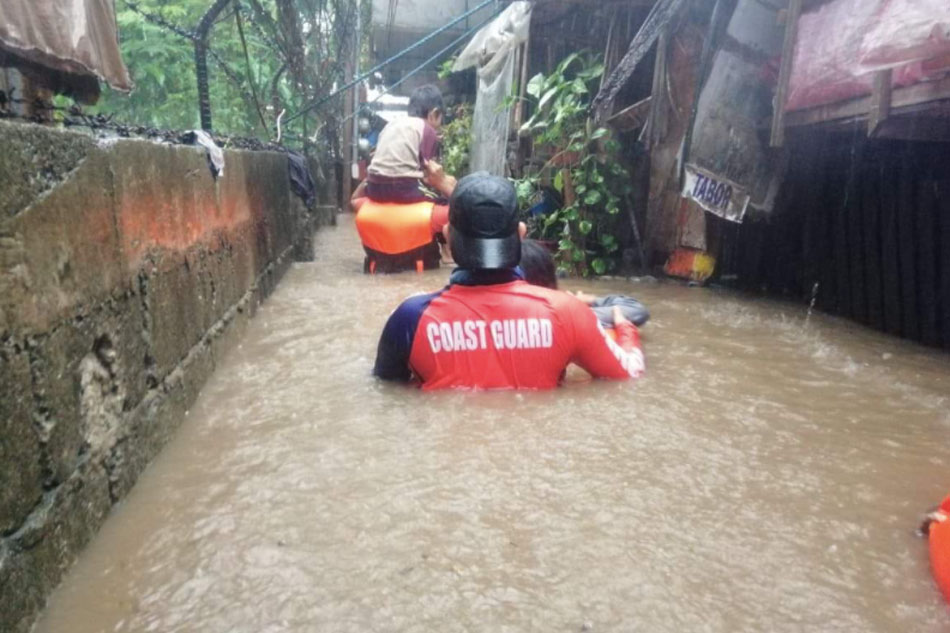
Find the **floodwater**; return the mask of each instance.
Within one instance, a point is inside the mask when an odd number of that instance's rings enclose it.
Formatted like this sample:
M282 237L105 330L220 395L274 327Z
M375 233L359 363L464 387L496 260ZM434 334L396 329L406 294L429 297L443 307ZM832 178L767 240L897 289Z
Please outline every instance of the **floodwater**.
M318 234L318 263L296 265L255 318L245 339L208 383L177 435L115 511L52 598L37 632L119 632L614 631L674 632L721 631L948 631L950 614L930 578L925 542L913 534L921 514L950 492L950 358L816 313L806 324L803 308L706 289L622 281L568 284L595 293L631 293L648 304L654 319L642 329L649 373L637 383L585 382L579 369L558 392L432 393L377 382L369 377L379 331L389 312L405 295L443 285L448 271L374 278L361 275L361 253L350 220Z

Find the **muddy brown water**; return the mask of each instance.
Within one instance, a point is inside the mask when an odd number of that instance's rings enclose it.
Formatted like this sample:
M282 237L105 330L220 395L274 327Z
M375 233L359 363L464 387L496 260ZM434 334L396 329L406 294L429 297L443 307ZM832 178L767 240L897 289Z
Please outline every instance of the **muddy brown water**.
M559 391L542 393L432 393L378 383L369 377L379 330L390 310L408 294L443 285L448 271L375 278L360 275L361 259L352 224L344 216L339 227L318 234L318 263L295 265L252 323L246 338L212 377L173 441L150 466L55 592L37 632L511 631L948 631L950 614L930 578L925 542L913 534L921 513L950 492L950 361L946 355L889 338L847 322L814 314L806 326L803 308L704 289L623 281L567 284L597 293L626 292L648 303L654 318L643 330L649 373L636 384L586 382L578 369Z

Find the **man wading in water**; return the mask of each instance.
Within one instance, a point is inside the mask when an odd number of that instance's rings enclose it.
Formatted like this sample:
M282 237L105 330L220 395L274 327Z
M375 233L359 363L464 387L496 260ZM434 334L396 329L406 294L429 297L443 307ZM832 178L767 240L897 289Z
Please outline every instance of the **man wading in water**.
M459 267L452 273L448 287L437 292L406 299L390 317L379 342L374 374L386 380L418 381L424 389L453 388L496 389L543 389L558 386L569 363L574 362L597 378L624 379L641 376L645 368L637 328L620 314L619 309L614 311L616 343L607 336L589 306L566 293L525 283L519 265L525 226L518 221L516 194L510 181L478 172L460 180L451 198L446 236L450 251Z

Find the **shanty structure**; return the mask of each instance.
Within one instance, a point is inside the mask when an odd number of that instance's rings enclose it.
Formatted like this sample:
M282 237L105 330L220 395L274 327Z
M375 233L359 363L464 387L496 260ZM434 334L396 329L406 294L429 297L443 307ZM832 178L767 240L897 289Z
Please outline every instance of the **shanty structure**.
M771 146L784 147L787 165L779 198L770 220L740 227L731 240L736 246L735 272L749 285L812 300L825 310L909 339L950 348L950 163L946 159L950 129L950 4L940 0L793 0L788 3L773 115L768 130Z
M943 0L634 0L624 1L536 0L517 80L553 69L561 58L580 49L603 50L607 72L593 104L593 118L612 127L627 151L628 171L637 191L630 210L641 236L648 266L667 264L684 249L715 260L714 281L813 302L819 308L909 339L950 348L950 162L945 158L950 137L950 4ZM508 163L513 175L533 159L524 139L510 139L520 150ZM516 108L511 117L518 120L527 115Z
M772 131L772 144L781 144L785 128L822 124L826 127L846 125L858 120L866 123L869 136L923 140L950 140L947 103L950 98L950 5L940 0L812 0L791 2L786 23L787 45L782 58L783 75L776 97L783 106L777 110Z
M707 43L712 26L721 31L734 6L690 0L636 0L605 2L582 0L538 0L534 6L523 78L552 70L565 55L584 49L603 52L606 71L593 104L593 115L599 123L611 125L632 161L628 166L636 190L629 210L632 231L622 239L641 241L647 262L661 262L683 242L699 250L706 247L703 207L681 197L681 181L687 177L680 151L696 120L700 78L707 74L714 48ZM513 167L514 174L523 166L544 161L545 157L534 158L527 147ZM515 111L514 118L519 124L523 114ZM701 143L710 142L703 134Z
M101 80L118 90L129 91L133 84L120 55L113 0L3 0L0 4L0 68L16 69L16 73L4 72L5 94L14 86L19 86L20 97L40 91L40 96L56 93L65 93L84 103L94 103L98 98Z

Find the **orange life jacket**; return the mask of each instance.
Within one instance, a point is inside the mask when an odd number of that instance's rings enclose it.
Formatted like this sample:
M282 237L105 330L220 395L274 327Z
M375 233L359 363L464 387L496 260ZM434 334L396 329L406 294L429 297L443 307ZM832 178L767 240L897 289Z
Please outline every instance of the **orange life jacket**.
M945 598L950 602L950 520L932 522L929 529L929 542L930 558L933 575L937 584ZM940 505L939 510L945 515L950 514L950 497L947 497Z
M367 200L360 207L356 217L356 225L363 245L377 252L389 255L398 255L425 246L433 241L431 218L434 202L421 202L412 204L381 202Z

